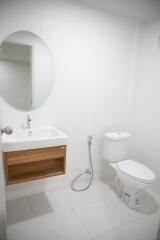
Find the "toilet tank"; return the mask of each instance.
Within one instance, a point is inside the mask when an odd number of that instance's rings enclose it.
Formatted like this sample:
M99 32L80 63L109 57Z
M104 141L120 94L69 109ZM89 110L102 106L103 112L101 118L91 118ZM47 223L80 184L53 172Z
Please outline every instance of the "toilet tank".
M103 153L103 159L108 161L111 162L118 162L124 160L128 158L129 142L130 138L130 134L126 132L112 132L108 133L105 133L104 136Z

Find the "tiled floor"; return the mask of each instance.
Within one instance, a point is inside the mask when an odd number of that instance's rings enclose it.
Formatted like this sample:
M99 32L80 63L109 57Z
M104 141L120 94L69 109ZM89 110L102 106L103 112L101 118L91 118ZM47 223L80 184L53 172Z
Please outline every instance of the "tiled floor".
M143 207L139 207L136 211L127 208L110 188L105 184L99 181L94 181L90 189L84 192L74 192L69 188L49 192L35 195L10 201L7 202L8 234L9 240L91 240L157 240L157 233L159 226L159 221L160 217L159 210L157 203L150 195L143 193L144 202Z

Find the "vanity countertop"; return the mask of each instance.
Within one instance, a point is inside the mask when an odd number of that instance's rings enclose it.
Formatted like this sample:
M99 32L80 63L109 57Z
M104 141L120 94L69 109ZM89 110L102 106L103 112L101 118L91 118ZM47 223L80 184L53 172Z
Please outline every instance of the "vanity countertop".
M47 128L42 128L27 130L26 128L25 130L21 129L15 129L11 135L5 135L5 133L2 137L2 148L3 152L18 151L22 150L33 149L51 147L65 145L67 144L68 136L62 132L58 129L53 127L45 127Z

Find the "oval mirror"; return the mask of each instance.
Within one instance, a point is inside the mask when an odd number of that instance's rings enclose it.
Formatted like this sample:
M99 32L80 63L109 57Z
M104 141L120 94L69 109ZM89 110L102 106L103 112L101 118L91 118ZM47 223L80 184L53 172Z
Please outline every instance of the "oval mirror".
M12 34L7 37L3 42L0 47L0 93L3 98L11 105L16 108L27 111L35 109L41 106L45 101L49 95L53 87L54 79L54 74L53 63L51 55L48 48L44 42L40 38L34 34L30 32L23 31L19 31Z

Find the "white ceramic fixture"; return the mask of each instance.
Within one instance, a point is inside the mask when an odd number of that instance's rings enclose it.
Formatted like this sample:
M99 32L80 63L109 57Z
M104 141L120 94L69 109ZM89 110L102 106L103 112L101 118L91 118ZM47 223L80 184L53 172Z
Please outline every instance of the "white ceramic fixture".
M129 146L130 134L125 132L114 132L112 133L108 133L104 134L104 135L103 158L109 162L116 171L117 173L116 182L118 190L120 188L119 181L119 180L123 183L124 187L122 196L122 200L126 203L127 203L130 208L135 208L141 201L141 197L139 191L141 189L145 189L149 186L154 183L156 177L153 171L147 167L140 163L134 160L130 159L128 159L128 152Z
M3 152L16 151L31 149L41 148L58 146L62 145L66 145L68 137L62 132L56 128L52 127L46 127L48 128L30 129L32 130L24 129L26 130L20 129L15 129L11 135L2 135L2 144Z

